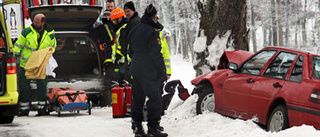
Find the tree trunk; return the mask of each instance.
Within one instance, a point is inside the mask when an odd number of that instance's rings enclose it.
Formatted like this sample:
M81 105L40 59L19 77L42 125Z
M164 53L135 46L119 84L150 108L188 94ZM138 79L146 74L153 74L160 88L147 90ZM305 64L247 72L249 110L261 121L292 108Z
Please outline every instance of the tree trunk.
M251 33L252 37L253 51L254 53L257 52L257 47L256 36L255 21L254 4L253 6L252 1L252 0L250 1L251 11L251 26L252 26L251 30L252 34Z
M317 18L316 17L317 21L317 25L316 28L317 26L318 35L318 39L320 39L320 0L318 0L318 10L317 8L318 13L317 11L318 15L317 13L318 16L316 16Z
M229 48L237 49L248 50L248 38L247 33L248 35L246 24L246 0L210 0L205 3L198 1L198 8L201 15L200 20L200 29L198 38L202 32L206 38L206 47L203 51L195 52L195 59L194 67L196 71L197 76L202 74L208 71L215 69L218 62L218 58L214 63L213 61L206 58L212 54L221 54L219 57L222 55L223 51L221 51L219 46L220 42L213 42L214 39L217 38L227 37L226 45L224 45L224 49ZM214 48L207 48L211 46Z
M280 0L277 0L276 6L277 10L277 17L278 31L279 45L280 47L284 47L283 38L282 19L281 8L280 4Z
M277 41L277 28L276 15L275 6L276 8L275 0L271 0L271 6L272 4L271 8L272 24L272 35L273 41L272 46L278 46Z
M307 39L306 28L306 18L303 18L301 23L302 31L302 46L305 47L307 43ZM306 10L307 6L306 8L307 1L305 1L305 6L303 11L306 13L307 11Z

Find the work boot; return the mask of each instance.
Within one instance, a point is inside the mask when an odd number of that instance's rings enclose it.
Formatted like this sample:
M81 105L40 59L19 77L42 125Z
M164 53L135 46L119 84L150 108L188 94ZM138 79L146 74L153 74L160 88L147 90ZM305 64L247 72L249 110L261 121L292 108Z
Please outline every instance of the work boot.
M161 131L157 128L149 128L148 131L148 137L166 137L169 135L166 133L161 133Z
M141 122L135 122L134 124L133 122L134 131L132 131L136 134L135 135L134 137L147 137L147 134L145 133Z
M158 125L157 128L158 130L163 131L164 131L164 128L162 126Z

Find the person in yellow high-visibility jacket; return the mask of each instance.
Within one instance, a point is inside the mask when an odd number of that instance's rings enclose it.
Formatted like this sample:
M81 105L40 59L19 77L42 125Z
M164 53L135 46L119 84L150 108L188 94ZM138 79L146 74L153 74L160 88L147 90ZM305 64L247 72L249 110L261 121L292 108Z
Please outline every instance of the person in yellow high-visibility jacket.
M167 81L170 78L171 74L171 67L170 54L166 38L165 37L161 31L160 30L159 35L161 42L161 47L162 47L161 51L165 64L167 76Z
M20 69L18 79L19 87L20 91L19 98L19 102L20 108L18 116L28 116L29 112L30 86L30 79L27 79L25 75L25 67L28 60L33 52L38 50L47 48L52 47L54 53L56 46L56 40L54 30L49 25L45 23L45 16L42 14L38 14L34 17L33 24L29 27L24 29L16 42L14 46L14 51L16 58L20 57ZM47 78L43 79L36 79L37 85L38 95L38 101L37 106L38 108L38 112L37 116L45 115L47 114L45 106L47 98Z
M127 24L127 20L124 16L125 14L123 10L124 9L118 8L114 10L113 10L111 14L111 19L116 25L118 29L117 30L115 35L115 39L114 43L112 47L112 60L114 64L115 68L116 77L115 80L119 82L122 82L124 78L125 71L124 68L125 58L123 54L121 53L121 49L123 44L124 38L122 34L124 34L126 30Z

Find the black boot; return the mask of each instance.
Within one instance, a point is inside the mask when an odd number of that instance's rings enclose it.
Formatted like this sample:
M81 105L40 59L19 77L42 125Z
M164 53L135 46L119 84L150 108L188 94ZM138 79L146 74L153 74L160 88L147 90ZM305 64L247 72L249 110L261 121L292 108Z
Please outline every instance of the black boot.
M147 135L144 131L142 124L142 122L135 122L131 123L134 125L132 125L133 131L135 134L135 136L133 137L147 137Z
M148 137L166 137L169 135L166 133L161 133L161 131L157 128L149 128L148 131Z
M164 128L161 126L159 125L157 126L158 130L163 131L164 131Z

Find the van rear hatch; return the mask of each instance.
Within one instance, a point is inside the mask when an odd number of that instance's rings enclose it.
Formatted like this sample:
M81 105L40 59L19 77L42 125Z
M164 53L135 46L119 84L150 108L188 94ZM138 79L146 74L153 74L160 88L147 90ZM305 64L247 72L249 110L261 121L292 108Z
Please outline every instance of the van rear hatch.
M70 30L79 30L88 29L97 19L100 15L102 7L100 6L78 5L73 5L67 4L69 5L56 5L33 7L29 8L29 14L32 20L36 14L41 13L45 15L46 17L46 22L56 30L54 31L65 30L63 31Z

